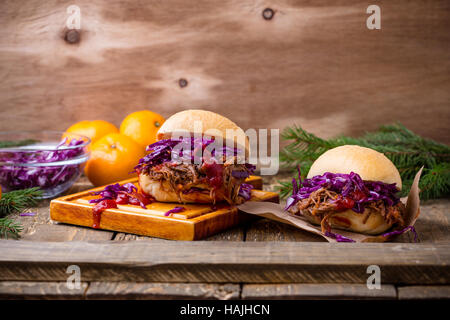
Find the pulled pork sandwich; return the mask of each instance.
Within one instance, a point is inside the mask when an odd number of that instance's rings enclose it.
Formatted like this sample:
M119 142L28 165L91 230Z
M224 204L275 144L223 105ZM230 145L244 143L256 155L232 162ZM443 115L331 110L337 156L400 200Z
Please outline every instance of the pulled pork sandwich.
M252 186L243 182L253 173L255 166L245 162L245 157L248 153L248 140L243 130L230 120L213 112L201 110L186 110L173 115L165 121L157 134L158 141L146 148L150 153L140 160L135 169L139 177L139 184L143 192L161 202L198 203L215 203L224 200L231 204L239 204L249 199ZM226 133L227 129L234 130L235 138L232 142L233 148L227 146ZM220 139L219 150L215 149L214 142ZM179 137L178 133L188 133L191 137ZM213 135L205 134L213 129ZM239 145L239 141L244 142Z
M324 234L331 234L331 228L335 228L372 235L383 233L393 226L400 227L404 226L405 207L396 194L402 189L401 177L394 164L384 155L372 149L351 145L346 145L329 150L319 157L313 164L306 179L302 181L299 173L299 184L293 179L293 194L287 200L286 210L292 214L302 216L312 223L320 225Z

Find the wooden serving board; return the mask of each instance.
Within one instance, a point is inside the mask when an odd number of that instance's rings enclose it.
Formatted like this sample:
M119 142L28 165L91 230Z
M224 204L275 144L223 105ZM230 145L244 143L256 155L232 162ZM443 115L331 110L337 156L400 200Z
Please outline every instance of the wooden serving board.
M101 213L100 229L122 232L175 240L198 240L214 234L236 225L248 219L248 215L239 211L236 207L225 203L216 204L214 208L209 204L187 204L154 202L144 209L139 206L129 205L118 205L118 209L108 209ZM100 187L61 197L50 201L50 216L53 221L83 226L92 227L93 223L93 204L89 204L89 200L95 198L91 193L105 188ZM245 181L257 188L252 190L252 197L250 201L264 201L279 202L279 197L277 193L259 190L262 186L262 178L255 176L251 176ZM186 207L185 211L168 216L164 213L178 206ZM137 185L137 178L120 181L120 184L131 182Z

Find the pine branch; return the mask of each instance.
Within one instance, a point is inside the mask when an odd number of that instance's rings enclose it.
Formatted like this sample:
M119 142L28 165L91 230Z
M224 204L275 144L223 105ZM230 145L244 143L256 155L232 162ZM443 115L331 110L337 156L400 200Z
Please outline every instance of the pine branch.
M445 197L450 195L450 163L442 163L437 165L431 169L425 169L425 172L422 177L420 182L421 196L424 199L429 199Z
M39 198L42 196L42 192L39 188L35 187L36 188L31 188L13 191L3 194L0 200L0 217L3 217L9 214L14 213L21 212L26 209L37 204L39 202Z
M420 137L400 124L381 126L376 132L368 132L360 138L355 138L343 136L333 139L325 140L307 132L298 126L285 129L282 134L282 138L291 142L280 154L280 160L283 167L295 169L299 164L302 169L302 178L306 176L312 163L322 154L328 150L345 144L358 145L371 148L385 154L397 167L401 175L404 187L403 195L407 194L417 171L423 166L425 167L422 176L420 184L422 199L445 197L450 195L450 147L432 140ZM291 191L291 183L281 182L277 188L281 196L290 195Z
M42 191L38 188L28 188L30 189L25 189L13 191L3 194L0 200L0 238L14 238L16 239L20 237L20 233L23 229L23 227L13 219L5 216L10 214L17 213L21 212L26 209L37 204L39 200L42 195Z
M23 229L23 226L18 223L16 223L13 219L5 218L0 218L0 238L9 239L7 238L12 238L17 239L20 237L20 233Z

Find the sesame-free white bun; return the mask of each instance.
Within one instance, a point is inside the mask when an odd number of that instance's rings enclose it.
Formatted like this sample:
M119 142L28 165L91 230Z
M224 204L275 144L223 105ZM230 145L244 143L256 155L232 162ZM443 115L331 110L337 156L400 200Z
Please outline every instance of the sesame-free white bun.
M189 109L177 113L168 118L158 130L156 139L160 140L173 138L171 137L180 133L201 134L218 139L223 139L224 144L228 141L235 143L239 147L245 149L245 154L249 155L249 144L248 139L245 133L237 124L225 117L210 111L195 109ZM227 129L232 129L235 136L228 140L226 134ZM201 124L201 128L199 128L198 124Z
M372 181L379 181L390 184L395 183L397 188L401 191L402 183L399 172L393 163L383 154L375 150L369 148L352 145L344 145L327 151L323 154L313 163L307 176L308 179L318 175L322 175L326 172L345 174L352 172L358 173L363 180Z

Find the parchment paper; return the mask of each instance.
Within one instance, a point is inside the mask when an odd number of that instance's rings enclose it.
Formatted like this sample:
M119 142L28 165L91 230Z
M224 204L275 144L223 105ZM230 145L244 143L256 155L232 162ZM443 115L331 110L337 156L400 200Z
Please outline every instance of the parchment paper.
M247 213L256 215L291 225L298 228L320 235L330 242L337 242L337 239L324 235L321 231L320 226L312 224L301 217L293 215L283 210L285 204L281 205L269 202L264 202L248 201L243 204L238 206L238 209ZM419 182L423 167L417 172L409 193L407 197L400 199L406 205L405 222L405 226L413 226L420 214ZM351 239L357 242L384 242L393 239L395 235L386 236L376 235L374 236L337 229L332 229L332 233L336 233ZM392 232L389 230L384 233Z

